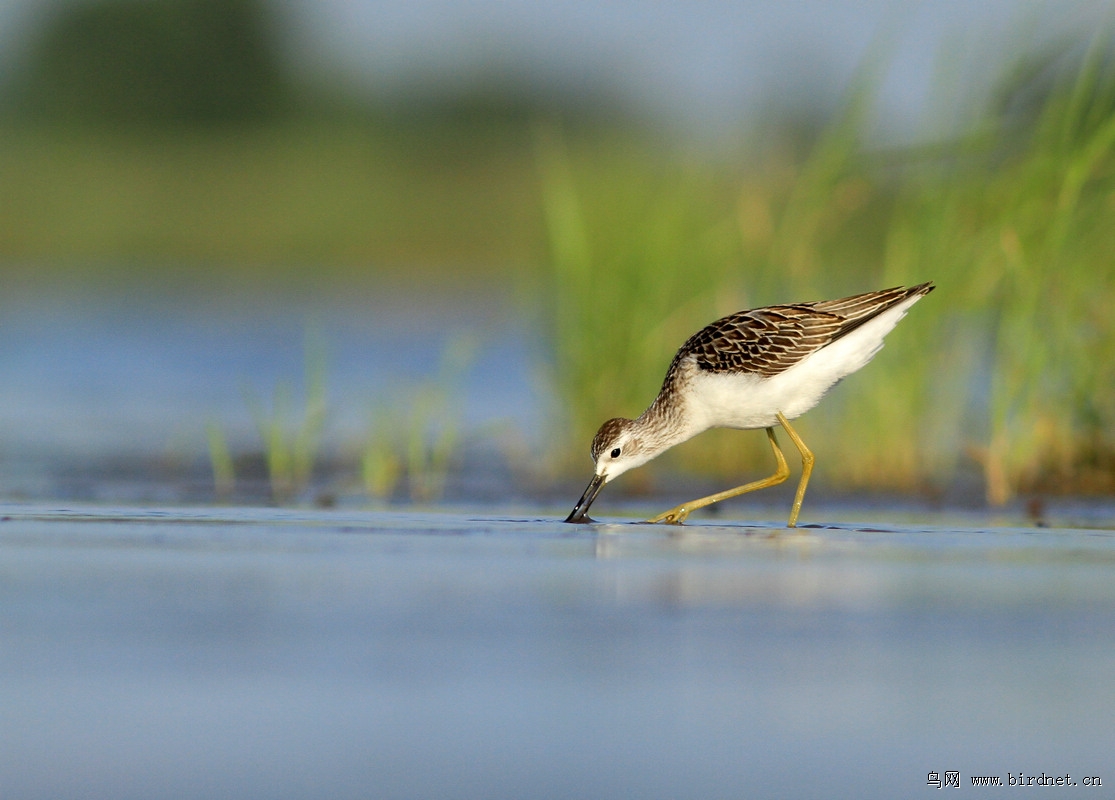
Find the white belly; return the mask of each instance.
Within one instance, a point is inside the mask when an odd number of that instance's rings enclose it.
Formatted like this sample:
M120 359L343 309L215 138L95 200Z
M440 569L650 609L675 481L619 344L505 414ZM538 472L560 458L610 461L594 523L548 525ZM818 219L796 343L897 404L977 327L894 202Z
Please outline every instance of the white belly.
M780 412L790 420L813 408L836 382L866 365L882 347L884 338L920 296L916 296L881 314L852 332L810 355L794 366L771 378L765 378L749 373L709 373L691 365L687 404L696 432L713 427L748 429L771 427L777 423L776 413Z

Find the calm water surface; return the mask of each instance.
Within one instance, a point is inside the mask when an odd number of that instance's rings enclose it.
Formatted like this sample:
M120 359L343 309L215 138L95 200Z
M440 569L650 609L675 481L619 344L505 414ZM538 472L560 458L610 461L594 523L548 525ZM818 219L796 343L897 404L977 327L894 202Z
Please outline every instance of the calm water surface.
M790 532L770 523L695 524L679 530L625 523L571 526L532 516L208 509L185 510L0 505L0 785L3 798L524 798L905 797L929 793L928 772L958 771L962 797L990 792L971 788L971 776L1100 776L1103 789L1074 788L1072 796L1110 797L1115 781L1115 532L1101 530L960 526L932 517L916 524L842 524Z

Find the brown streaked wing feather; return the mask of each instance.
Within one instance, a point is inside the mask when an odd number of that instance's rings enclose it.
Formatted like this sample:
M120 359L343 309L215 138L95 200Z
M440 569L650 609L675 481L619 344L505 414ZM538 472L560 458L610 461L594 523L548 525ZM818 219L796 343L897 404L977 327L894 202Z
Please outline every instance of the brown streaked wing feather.
M809 304L812 308L845 317L845 321L835 339L850 332L869 320L910 297L927 294L935 288L931 281L911 287L896 287L830 301L822 301Z
M675 364L688 355L694 355L699 369L714 372L749 372L768 377L778 374L827 344L839 333L844 318L834 314L814 311L808 304L770 307L737 313L713 323L692 336L679 351Z
M870 292L839 299L812 303L810 305L819 310L853 319L869 314L875 310L896 301L903 299L907 296L908 290L902 287L893 288Z
M935 288L930 282L910 287L897 287L865 293L835 300L817 302L809 304L816 309L855 319L865 316L872 316L912 296L927 294Z
M930 282L908 288L896 287L828 301L774 306L740 312L718 320L691 336L678 352L666 376L666 384L671 381L684 358L693 355L700 369L713 372L748 372L768 377L778 374L887 309L911 296L929 293L934 287Z

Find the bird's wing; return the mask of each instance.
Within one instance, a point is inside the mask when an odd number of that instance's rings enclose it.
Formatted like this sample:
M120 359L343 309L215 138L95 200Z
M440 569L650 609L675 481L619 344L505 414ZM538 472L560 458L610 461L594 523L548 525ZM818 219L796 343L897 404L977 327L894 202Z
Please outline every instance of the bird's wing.
M692 355L700 369L712 372L748 372L767 377L779 374L829 343L839 334L847 318L841 315L817 310L812 303L766 307L737 313L716 321L695 334L682 346L676 360Z
M806 304L815 310L839 315L846 318L851 322L869 319L911 296L927 294L934 288L930 282L911 287L895 287L856 295L839 299Z
M834 300L773 306L740 312L718 320L691 336L678 352L667 376L667 383L687 357L693 356L699 369L712 372L744 372L769 377L779 374L836 339L850 332L874 317L912 296L926 294L935 288L931 282L911 287L895 287Z

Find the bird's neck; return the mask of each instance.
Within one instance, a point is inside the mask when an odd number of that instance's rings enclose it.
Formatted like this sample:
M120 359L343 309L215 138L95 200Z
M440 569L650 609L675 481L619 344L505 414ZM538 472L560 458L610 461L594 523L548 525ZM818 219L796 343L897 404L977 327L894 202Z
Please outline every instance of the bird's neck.
M683 395L676 392L669 386L665 386L653 402L636 421L640 428L644 446L656 455L693 437L707 428L686 409Z

